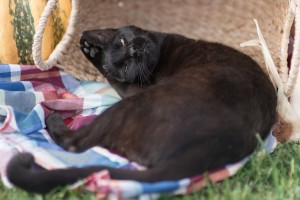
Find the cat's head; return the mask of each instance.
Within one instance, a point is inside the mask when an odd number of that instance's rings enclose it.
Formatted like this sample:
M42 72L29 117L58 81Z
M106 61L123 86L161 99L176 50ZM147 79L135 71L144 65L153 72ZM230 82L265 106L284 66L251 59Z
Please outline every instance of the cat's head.
M117 29L103 29L84 31L80 42L82 51L85 55L103 75L110 79L126 83L132 83L136 82L143 83L148 81L159 60L160 52L160 45L165 35L154 32L147 31L134 26L129 26Z

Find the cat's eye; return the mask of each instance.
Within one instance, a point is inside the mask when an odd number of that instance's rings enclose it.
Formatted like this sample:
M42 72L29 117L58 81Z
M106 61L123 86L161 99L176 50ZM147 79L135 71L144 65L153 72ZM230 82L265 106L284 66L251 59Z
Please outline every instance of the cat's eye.
M123 47L124 45L125 47L125 41L123 37L120 39L120 41Z

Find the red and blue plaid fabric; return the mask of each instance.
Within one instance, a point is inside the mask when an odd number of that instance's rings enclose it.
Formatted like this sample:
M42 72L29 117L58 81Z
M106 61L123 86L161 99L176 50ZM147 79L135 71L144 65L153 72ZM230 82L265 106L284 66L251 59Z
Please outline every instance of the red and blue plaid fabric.
M45 126L45 118L50 114L57 111L65 119L65 123L72 129L76 129L91 122L107 108L120 100L120 98L108 84L89 81L80 81L65 73L56 68L46 71L41 71L34 66L14 65L8 65L0 64L0 151L1 155L0 168L1 176L3 181L6 186L11 186L6 177L5 171L7 163L12 156L19 152L31 152L34 156L37 163L41 166L48 170L60 168L65 168L70 166L79 167L94 165L101 165L119 168L130 168L136 170L147 170L141 166L113 153L101 147L94 147L82 153L73 153L65 151L54 143L49 136ZM239 162L227 165L222 168L208 172L206 176L202 175L191 177L176 181L165 181L154 183L143 183L130 180L123 181L115 180L111 180L107 171L103 171L96 173L72 186L79 189L86 189L95 192L99 198L104 197L111 197L117 199L124 199L134 197L146 197L157 198L162 193L170 195L189 193L198 190L205 185L207 175L214 182L222 180L231 176L244 165L248 158L246 158ZM276 147L276 139L270 135L266 141L266 147L269 152Z

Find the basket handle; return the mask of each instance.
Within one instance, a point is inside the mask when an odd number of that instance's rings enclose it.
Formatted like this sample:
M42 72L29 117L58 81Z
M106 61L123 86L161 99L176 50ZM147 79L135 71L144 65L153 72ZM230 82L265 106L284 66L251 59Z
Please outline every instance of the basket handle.
M47 70L51 68L55 65L57 64L57 60L56 60L50 56L48 60L44 61L42 59L42 41L45 28L49 17L56 6L58 0L49 0L46 5L42 14L39 20L39 22L36 28L36 31L34 35L33 42L32 50L33 54L33 59L35 64L39 69L43 70Z
M290 72L289 73L288 80L286 84L285 91L286 95L289 97L293 94L295 87L296 82L298 78L299 69L300 65L300 37L299 39L300 33L300 9L297 5L296 9L295 18L295 36L293 54L291 62Z

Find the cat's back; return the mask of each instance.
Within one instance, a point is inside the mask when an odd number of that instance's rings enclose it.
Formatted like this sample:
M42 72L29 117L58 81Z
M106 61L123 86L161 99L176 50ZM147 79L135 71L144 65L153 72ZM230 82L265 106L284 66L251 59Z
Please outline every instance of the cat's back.
M172 68L174 72L170 76L173 81L177 82L181 85L185 85L192 89L197 89L197 86L208 87L208 90L214 91L217 93L229 93L239 96L242 93L249 94L255 92L268 92L273 99L277 99L274 96L274 88L268 76L261 68L251 57L232 48L218 43L213 43L199 40L194 42L184 45L175 50L169 58L167 64L162 68ZM234 94L233 91L237 91Z
M269 127L267 128L258 128L258 130L263 130L264 134L274 121L274 118L276 110L277 98L275 89L266 73L260 67L252 58L230 47L221 44L208 42L199 40L182 46L175 51L169 59L169 63L165 66L170 69L175 67L174 72L167 80L165 79L163 84L165 96L169 95L169 101L181 102L185 102L186 107L185 111L200 113L204 107L214 110L230 110L231 115L237 115L241 118L247 119L251 124L260 120L266 125L258 125L258 127Z

